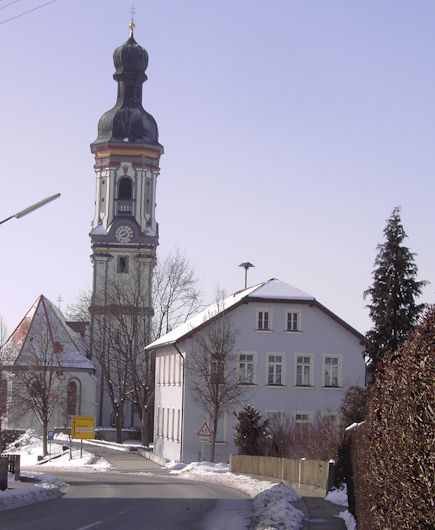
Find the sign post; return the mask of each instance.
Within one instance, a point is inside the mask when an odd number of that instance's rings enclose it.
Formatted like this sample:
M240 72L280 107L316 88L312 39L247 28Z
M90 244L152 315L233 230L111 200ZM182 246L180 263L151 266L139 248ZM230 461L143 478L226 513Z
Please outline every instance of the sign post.
M50 455L52 452L52 442L54 438L54 431L48 431L47 435L47 439L49 443L49 449Z
M90 416L72 416L71 423L71 437L73 438L80 439L81 443L80 448L80 458L82 458L83 448L83 439L95 439L95 418Z
M204 460L204 446L206 443L210 443L212 435L213 434L208 425L206 421L204 423L197 433L198 440L200 441L201 445L201 459Z

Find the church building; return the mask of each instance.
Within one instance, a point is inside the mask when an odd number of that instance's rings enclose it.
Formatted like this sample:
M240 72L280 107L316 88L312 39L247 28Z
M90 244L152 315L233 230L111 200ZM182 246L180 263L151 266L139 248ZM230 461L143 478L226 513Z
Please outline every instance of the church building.
M97 366L98 386L97 394L98 410L96 421L98 425L130 427L137 423L132 404L134 399L119 398L120 395L133 396L133 384L128 374L135 373L139 355L143 355L144 347L148 344L152 314L151 292L153 268L156 260L156 248L158 244L158 225L155 215L157 178L159 173L159 162L163 149L158 140L158 129L155 119L142 107L142 85L147 80L148 52L136 42L133 33L135 25L132 21L130 36L126 42L114 50L113 57L115 72L113 77L117 84L117 99L115 105L101 116L98 125L98 136L90 146L95 159L96 187L95 215L90 233L92 249L93 277L93 288L91 308L91 358ZM142 364L140 368L146 372L154 368Z

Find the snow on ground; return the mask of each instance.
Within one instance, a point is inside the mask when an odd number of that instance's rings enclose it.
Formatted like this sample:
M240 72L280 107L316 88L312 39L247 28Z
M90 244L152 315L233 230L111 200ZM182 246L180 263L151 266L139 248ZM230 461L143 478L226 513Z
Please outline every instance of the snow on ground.
M53 476L43 473L36 473L22 472L21 475L38 481L34 483L29 482L28 486L14 488L0 491L0 511L6 510L43 501L60 496L60 488L65 484Z
M245 475L237 475L230 473L228 464L204 462L194 462L188 465L172 461L167 464L172 474L176 474L184 478L211 482L236 489L245 493L253 500L253 518L255 530L297 530L302 526L303 516L301 511L294 508L291 501L301 498L287 483L274 483L267 481L261 481Z
M338 489L331 490L326 496L325 499L330 502L347 507L348 506L347 487L345 483ZM347 530L357 530L356 522L352 514L347 510L339 513L338 517L342 518L346 524Z
M60 488L65 484L52 475L41 472L22 471L21 476L36 481L27 483L15 482L13 475L9 474L8 483L10 487L5 491L0 491L0 511L14 508L46 500L60 495ZM105 471L112 466L105 460L85 451L81 459L79 451L73 450L73 459L70 460L69 451L54 459L39 465L39 469L48 468L62 468L98 471ZM38 455L42 455L42 440L40 436L36 436L33 430L28 430L18 440L7 447L4 453L21 455L20 463L22 467L36 466L38 462ZM51 448L58 453L62 453L62 447L54 443Z
M97 457L89 452L83 451L83 455L80 459L80 451L75 448L72 452L73 459L70 459L69 451L62 453L62 447L57 444L49 444L49 452L51 447L51 455L62 455L39 465L38 456L42 454L42 437L36 436L33 430L29 429L14 442L6 448L5 453L12 454L21 454L20 463L21 467L30 467L38 465L41 467L60 468L86 468L93 471L99 471L108 469L112 466L105 460ZM59 437L58 440L64 440L64 438Z

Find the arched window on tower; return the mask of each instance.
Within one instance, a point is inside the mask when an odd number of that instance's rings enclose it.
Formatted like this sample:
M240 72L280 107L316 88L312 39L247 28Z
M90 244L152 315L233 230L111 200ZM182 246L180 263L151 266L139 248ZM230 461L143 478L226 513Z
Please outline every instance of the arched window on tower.
M67 389L67 415L70 416L76 415L80 413L80 391L79 382L73 379L68 382Z
M118 194L118 198L121 199L125 199L129 200L132 199L132 183L129 177L124 177L119 180Z
M133 185L131 179L128 177L122 177L119 181L118 185L117 204L117 214L132 215L133 211Z

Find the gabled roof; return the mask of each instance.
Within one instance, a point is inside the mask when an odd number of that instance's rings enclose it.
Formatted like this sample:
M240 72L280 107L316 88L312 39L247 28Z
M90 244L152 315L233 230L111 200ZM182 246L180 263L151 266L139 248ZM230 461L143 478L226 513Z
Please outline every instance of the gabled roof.
M2 350L3 361L6 366L25 366L39 361L45 355L44 363L65 369L94 371L95 366L86 356L86 347L80 335L67 326L62 313L44 296L40 295L7 341Z
M207 323L211 319L224 310L232 310L242 303L251 302L294 302L314 305L324 312L357 337L362 342L364 339L363 335L333 313L319 302L311 295L302 291L297 288L277 279L273 278L267 281L237 292L225 298L220 304L214 303L187 321L148 345L145 349L149 350L176 343Z

